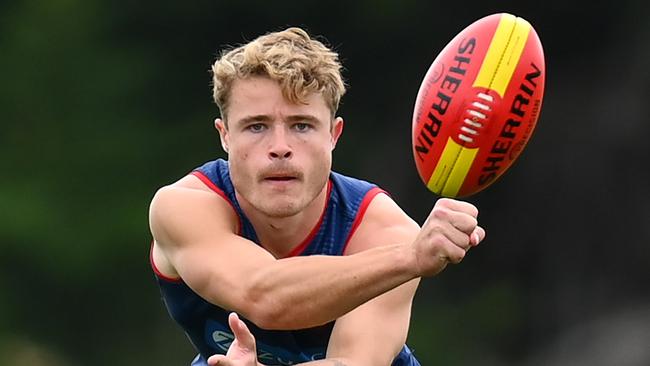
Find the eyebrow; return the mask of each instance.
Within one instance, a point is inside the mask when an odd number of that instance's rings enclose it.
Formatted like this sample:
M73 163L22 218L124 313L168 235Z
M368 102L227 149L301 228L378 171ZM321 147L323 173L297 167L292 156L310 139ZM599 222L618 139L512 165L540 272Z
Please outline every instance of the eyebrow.
M270 116L266 115L250 115L252 116L247 116L236 121L235 124L240 125L246 124L254 122L268 122L272 120Z
M244 117L236 121L236 125L240 125L257 122L269 122L273 120L271 116L263 114L258 115L252 115ZM312 123L317 124L321 122L319 119L312 115L306 114L298 114L294 115L291 115L286 118L286 121L291 122L307 121Z
M286 120L290 122L292 122L307 121L312 123L317 124L321 122L319 119L312 115L304 114L299 114L297 115L292 115L287 117Z

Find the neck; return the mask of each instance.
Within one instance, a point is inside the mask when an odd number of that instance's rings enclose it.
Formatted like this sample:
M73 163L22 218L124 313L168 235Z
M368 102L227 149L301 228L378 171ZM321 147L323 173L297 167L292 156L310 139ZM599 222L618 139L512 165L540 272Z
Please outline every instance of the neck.
M262 246L277 258L281 258L285 257L293 250L297 247L302 244L319 222L326 208L330 183L328 182L312 202L308 204L305 208L295 215L287 217L271 217L257 210L248 203L240 202L241 207L253 226Z

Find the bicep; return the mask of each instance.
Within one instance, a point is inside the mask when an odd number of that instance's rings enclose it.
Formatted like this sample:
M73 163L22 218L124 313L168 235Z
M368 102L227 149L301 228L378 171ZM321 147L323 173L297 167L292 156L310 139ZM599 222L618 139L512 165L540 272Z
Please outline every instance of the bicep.
M150 227L155 240L174 269L188 286L208 301L225 308L246 312L242 307L245 302L241 300L245 287L244 280L247 274L253 269L274 260L272 256L250 241L236 234L237 222L231 209L223 199L209 192L191 189L175 188L166 188L158 192L152 202L150 213Z

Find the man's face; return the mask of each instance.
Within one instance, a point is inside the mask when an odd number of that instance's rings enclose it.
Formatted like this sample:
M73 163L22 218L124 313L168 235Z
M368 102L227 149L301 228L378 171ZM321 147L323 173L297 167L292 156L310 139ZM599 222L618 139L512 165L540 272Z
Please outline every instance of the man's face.
M257 210L267 216L276 218L293 216L309 205L324 188L331 169L331 153L342 130L343 122L339 117L332 122L330 111L321 94L310 94L306 104L294 104L285 99L277 82L265 77L252 77L235 81L230 94L226 128L224 121L216 120L215 124L220 133L222 144L229 155L230 175L239 199L244 200Z

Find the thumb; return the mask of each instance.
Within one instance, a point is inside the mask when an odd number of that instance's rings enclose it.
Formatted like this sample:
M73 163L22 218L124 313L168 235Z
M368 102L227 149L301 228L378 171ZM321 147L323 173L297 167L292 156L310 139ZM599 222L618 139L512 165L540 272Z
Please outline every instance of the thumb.
M484 229L482 227L478 226L477 226L472 233L470 237L470 244L471 246L475 246L479 244L486 237L486 233Z

